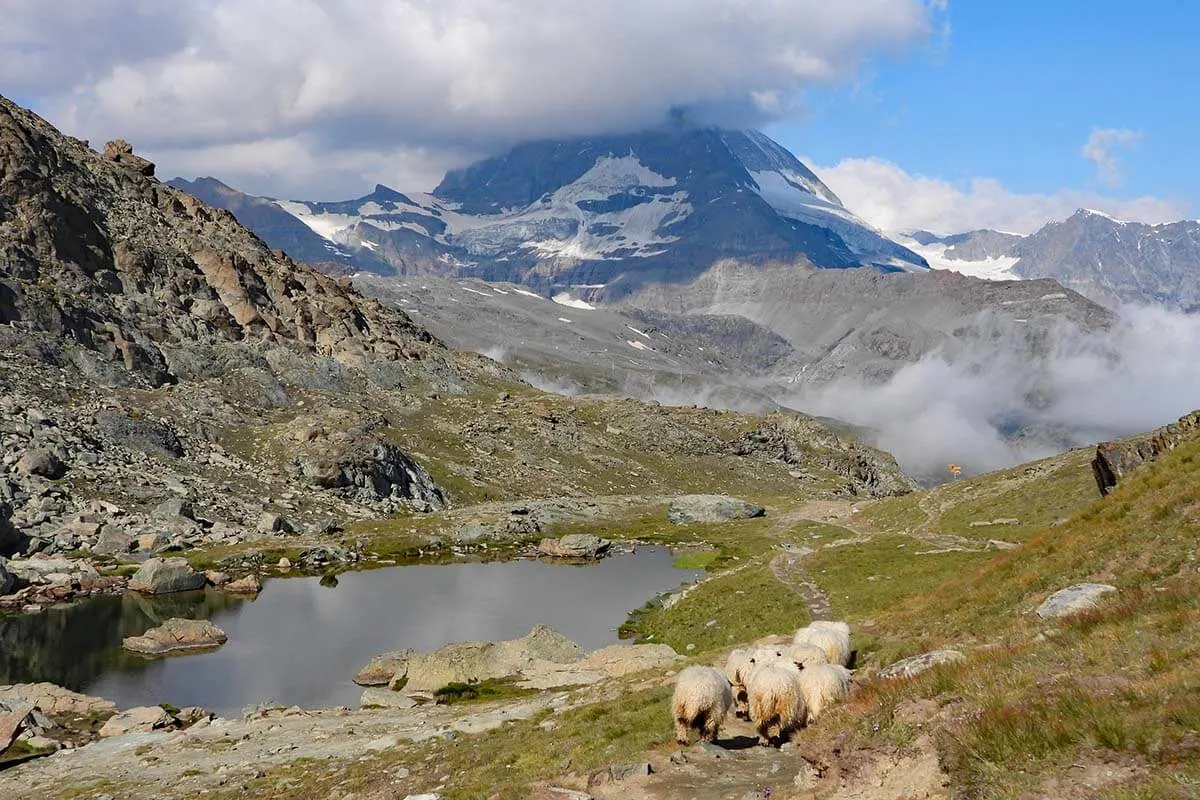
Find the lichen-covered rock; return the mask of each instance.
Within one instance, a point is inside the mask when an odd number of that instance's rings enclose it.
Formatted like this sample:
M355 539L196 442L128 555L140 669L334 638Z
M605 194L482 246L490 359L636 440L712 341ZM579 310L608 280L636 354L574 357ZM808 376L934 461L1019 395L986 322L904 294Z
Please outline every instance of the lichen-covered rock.
M140 636L127 637L123 641L123 649L149 656L160 656L183 651L211 649L218 647L228 641L225 632L209 621L178 618L171 618L159 626L148 630Z
M886 679L905 678L910 678L920 674L938 665L957 662L962 660L966 657L959 651L951 649L941 649L903 659L887 666L880 670L878 677Z
M1073 585L1053 593L1039 606L1036 612L1041 618L1054 618L1067 616L1091 609L1107 594L1117 592L1117 587L1108 584L1083 583Z
M321 443L321 447L312 455L301 458L299 464L302 474L314 485L324 488L346 490L371 499L391 498L412 501L426 509L442 509L445 505L443 494L426 470L393 444L374 437L355 439L336 437Z
M204 575L195 571L184 558L149 558L138 570L131 579L129 585L130 590L148 594L161 594L200 589L204 587L206 580Z
M763 507L740 499L717 495L686 495L675 498L671 503L668 510L668 521L677 524L706 523L716 523L763 516L766 512Z
M1127 475L1145 463L1156 459L1163 453L1173 449L1182 441L1200 428L1200 411L1194 411L1171 424L1158 429L1150 434L1120 441L1104 442L1098 445L1095 456L1091 464L1100 494L1105 495Z
M611 541L589 534L570 534L557 538L543 538L538 546L538 552L543 555L555 558L586 560L593 560L601 558L607 553L611 546Z

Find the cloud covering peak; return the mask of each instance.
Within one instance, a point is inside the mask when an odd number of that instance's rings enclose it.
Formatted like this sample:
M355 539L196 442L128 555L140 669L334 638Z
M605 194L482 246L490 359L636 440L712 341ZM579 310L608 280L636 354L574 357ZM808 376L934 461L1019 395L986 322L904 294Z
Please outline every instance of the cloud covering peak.
M853 77L867 57L897 51L929 37L944 4L919 0L741 0L603 0L393 0L113 0L100 5L86 0L9 0L0 37L0 84L75 135L103 138L122 134L162 162L166 171L207 161L209 169L254 173L256 151L266 155L258 171L270 173L282 162L302 184L304 171L335 173L332 182L384 178L407 184L416 152L440 166L523 139L588 134L653 126L681 108L698 121L753 125L794 113L806 86Z

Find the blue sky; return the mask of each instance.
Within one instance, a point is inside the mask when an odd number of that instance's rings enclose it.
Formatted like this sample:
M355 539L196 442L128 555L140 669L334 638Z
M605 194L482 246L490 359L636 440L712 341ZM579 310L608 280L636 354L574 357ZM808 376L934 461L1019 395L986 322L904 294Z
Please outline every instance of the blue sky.
M854 157L874 157L893 162L907 171L958 182L981 176L998 178L1009 191L1053 193L1067 187L1119 196L1152 196L1170 201L1196 216L1200 211L1200 50L1195 45L1200 28L1200 3L1187 0L1151 0L1144 2L1061 0L1056 2L960 0L949 4L950 34L898 60L876 60L855 85L809 90L808 118L773 127L769 132L791 149L825 165ZM1106 185L1080 151L1093 128L1129 129L1142 135L1134 147L1117 153L1122 164L1120 185Z

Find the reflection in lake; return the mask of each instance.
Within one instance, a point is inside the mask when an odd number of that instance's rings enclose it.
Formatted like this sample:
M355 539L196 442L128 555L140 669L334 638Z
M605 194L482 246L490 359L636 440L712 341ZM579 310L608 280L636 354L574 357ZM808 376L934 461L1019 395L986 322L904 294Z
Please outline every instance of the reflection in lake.
M94 599L78 605L22 617L0 618L0 684L46 680L115 701L121 707L169 702L177 706L201 705L224 715L238 714L244 706L267 702L316 707L356 704L361 691L350 679L375 653L406 648L429 650L453 641L506 639L523 636L537 623L551 626L588 650L616 642L616 629L630 610L696 574L673 568L671 553L659 548L640 548L636 554L620 555L583 568L530 561L408 566L341 574L335 586L322 586L318 577L269 581L257 599L246 600L211 590L150 599L132 595ZM210 619L229 634L229 642L217 651L149 661L119 649L123 637L139 634L172 616Z

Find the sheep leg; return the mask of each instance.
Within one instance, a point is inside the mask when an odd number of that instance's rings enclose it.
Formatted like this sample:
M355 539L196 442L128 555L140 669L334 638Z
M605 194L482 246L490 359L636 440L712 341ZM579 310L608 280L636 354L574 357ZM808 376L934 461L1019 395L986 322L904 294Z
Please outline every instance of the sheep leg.
M676 740L678 744L685 746L689 744L689 722L686 718L678 717L675 722Z

